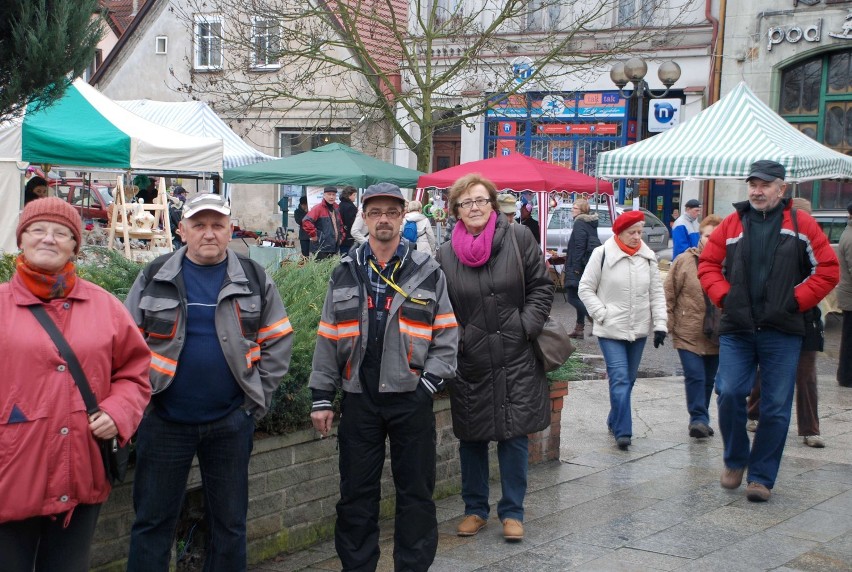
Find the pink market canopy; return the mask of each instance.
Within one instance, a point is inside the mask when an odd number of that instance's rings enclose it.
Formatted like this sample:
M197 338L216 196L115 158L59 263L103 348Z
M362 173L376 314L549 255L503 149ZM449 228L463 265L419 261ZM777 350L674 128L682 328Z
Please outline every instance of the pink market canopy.
M449 188L458 178L471 173L478 173L495 183L498 191L533 191L537 194L539 209L540 241L543 246L546 241L547 220L549 207L548 194L552 192L591 194L595 193L613 195L613 184L573 170L517 153L466 163L421 176L418 181L418 188ZM418 190L418 197L422 199L422 190Z

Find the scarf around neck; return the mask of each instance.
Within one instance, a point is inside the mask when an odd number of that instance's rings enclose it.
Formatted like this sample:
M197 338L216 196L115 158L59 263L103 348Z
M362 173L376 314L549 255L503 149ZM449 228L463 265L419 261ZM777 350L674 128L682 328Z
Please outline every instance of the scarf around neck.
M617 235L613 235L616 243L622 251L626 253L629 256L634 256L641 248L642 244L641 240L637 247L633 248L630 247L620 240Z
M460 218L453 229L452 240L452 248L462 264L469 267L479 267L484 265L490 258L493 240L496 228L497 217L496 212L492 211L484 229L479 235L470 234Z
M16 258L16 269L24 284L34 295L43 300L48 300L66 297L73 289L77 280L75 264L70 261L61 269L54 273L49 272L31 265L26 259L22 253Z

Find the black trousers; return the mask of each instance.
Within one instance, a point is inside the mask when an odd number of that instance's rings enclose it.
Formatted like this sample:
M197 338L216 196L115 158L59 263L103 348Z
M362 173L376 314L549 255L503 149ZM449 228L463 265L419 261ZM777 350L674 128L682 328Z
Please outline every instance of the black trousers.
M24 520L0 523L0 571L9 572L87 572L90 567L91 544L101 505L78 505L74 510L67 527L63 527L68 513L51 516L32 517Z
M381 494L381 478L385 455L386 437L390 442L391 465L396 492L394 548L394 571L426 572L434 560L438 539L436 511L432 496L435 485L436 459L436 435L432 396L424 389L419 387L416 391L408 393L381 394L372 399L368 393L344 393L339 431L339 463L341 479L335 534L335 545L345 571L371 572L376 570L380 554L378 525Z
M839 358L837 374L837 380L840 385L846 387L852 387L852 311L843 311L843 318Z

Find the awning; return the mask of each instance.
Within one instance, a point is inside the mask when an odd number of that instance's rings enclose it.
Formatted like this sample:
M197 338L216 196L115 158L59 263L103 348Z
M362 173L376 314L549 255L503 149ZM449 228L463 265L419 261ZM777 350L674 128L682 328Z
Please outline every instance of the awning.
M773 160L786 166L788 182L833 178L852 178L852 158L834 151L803 134L772 110L753 93L743 81L734 90L693 118L669 131L629 146L599 154L597 175L608 178L717 179L729 178L744 179L747 175L751 164L757 160Z

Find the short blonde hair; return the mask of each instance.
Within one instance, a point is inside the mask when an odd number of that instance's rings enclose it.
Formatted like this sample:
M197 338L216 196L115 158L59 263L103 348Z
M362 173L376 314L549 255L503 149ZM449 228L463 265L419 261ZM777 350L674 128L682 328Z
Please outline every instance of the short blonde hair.
M422 210L422 203L417 200L412 200L407 203L406 211L411 212L418 212Z
M472 173L457 179L450 189L448 199L451 213L458 219L458 209L459 197L475 185L480 184L484 186L488 192L489 196L489 201L494 211L498 211L496 185L491 181L478 173Z
M812 205L810 201L804 198L800 197L793 197L792 200L792 207L806 212L811 214L812 210Z
M588 200L584 198L579 198L574 201L573 206L578 207L582 214L588 214L590 211L590 205Z
M700 221L699 226L699 232L701 232L705 227L709 226L713 226L715 227L720 225L722 221L721 217L715 214L709 214Z

